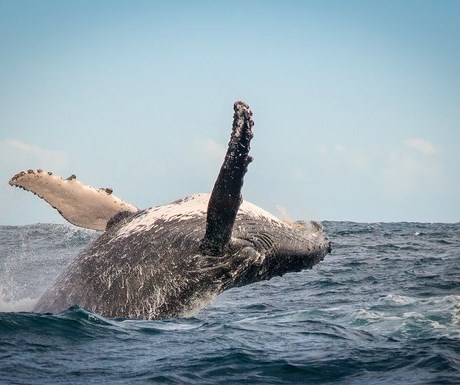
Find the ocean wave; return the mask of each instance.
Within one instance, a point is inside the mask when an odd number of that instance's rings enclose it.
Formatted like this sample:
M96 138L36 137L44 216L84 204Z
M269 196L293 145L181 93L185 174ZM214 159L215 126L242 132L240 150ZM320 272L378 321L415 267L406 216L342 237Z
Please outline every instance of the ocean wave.
M460 329L458 329L460 317L460 296L456 295L451 295L426 298L421 298L390 294L381 299L375 304L366 309L361 308L355 311L353 324L363 327L369 326L370 330L378 330L382 333L400 339L411 338L415 339L432 337L433 336L460 339Z
M130 319L108 319L76 306L56 315L31 313L35 300L69 261L98 234L62 225L44 225L0 227L0 383L90 384L197 383L203 384L264 383L358 384L460 383L460 307L458 257L460 225L420 224L369 224L326 222L325 227L335 246L333 253L314 269L227 291L203 309L187 318L151 321Z

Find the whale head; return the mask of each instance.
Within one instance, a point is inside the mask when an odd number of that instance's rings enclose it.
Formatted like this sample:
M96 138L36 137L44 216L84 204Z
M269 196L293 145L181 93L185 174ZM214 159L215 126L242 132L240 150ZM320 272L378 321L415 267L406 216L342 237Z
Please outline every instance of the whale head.
M242 214L242 218L237 219L234 236L223 254L218 256L199 256L198 266L208 272L215 271L214 281L221 283L222 291L232 287L242 286L256 282L270 279L276 276L282 276L287 273L300 271L311 268L324 259L325 255L331 251L331 242L324 236L323 228L319 223L314 221L291 224L277 220L273 221L270 217L254 219L254 217L246 218ZM242 204L243 213L246 205Z

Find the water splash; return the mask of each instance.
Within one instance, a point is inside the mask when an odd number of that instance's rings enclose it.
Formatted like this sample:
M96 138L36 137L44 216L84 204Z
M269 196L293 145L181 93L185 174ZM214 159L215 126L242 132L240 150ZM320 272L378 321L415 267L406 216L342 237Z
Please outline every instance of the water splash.
M0 287L0 312L27 312L32 310L38 298L31 298L27 297L14 300L10 298L3 287Z

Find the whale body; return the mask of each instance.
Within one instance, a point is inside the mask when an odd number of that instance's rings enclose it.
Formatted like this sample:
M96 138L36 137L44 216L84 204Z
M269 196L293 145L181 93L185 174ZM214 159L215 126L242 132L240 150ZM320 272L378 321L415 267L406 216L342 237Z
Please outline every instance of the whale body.
M252 160L249 153L253 122L252 113L246 103L236 102L231 138L226 156L211 194L196 194L168 204L140 210L113 195L111 189L96 189L82 184L73 176L63 179L42 170L30 170L17 174L10 180L10 184L33 192L44 199L60 212L67 220L75 225L105 231L74 259L60 274L51 286L40 298L35 307L36 312L58 313L73 305L77 305L106 317L119 317L153 319L187 316L227 289L310 268L322 260L331 250L331 245L318 222L290 223L283 221L257 206L242 199L241 190L248 165Z

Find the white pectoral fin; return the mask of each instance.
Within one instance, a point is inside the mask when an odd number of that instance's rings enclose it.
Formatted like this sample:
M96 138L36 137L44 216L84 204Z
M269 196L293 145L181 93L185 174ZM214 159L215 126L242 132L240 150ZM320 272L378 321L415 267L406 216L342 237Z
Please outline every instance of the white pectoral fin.
M96 189L90 186L86 186L77 180L74 175L66 179L56 176L51 173L40 170L28 170L16 174L9 182L10 185L22 188L35 194L46 201L54 208L69 222L77 226L97 230L105 230L108 221L120 212L126 211L134 213L138 211L136 207L123 201L112 194L112 190L107 188Z

